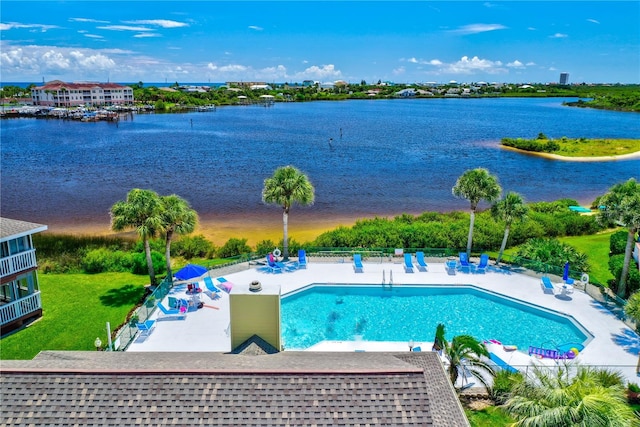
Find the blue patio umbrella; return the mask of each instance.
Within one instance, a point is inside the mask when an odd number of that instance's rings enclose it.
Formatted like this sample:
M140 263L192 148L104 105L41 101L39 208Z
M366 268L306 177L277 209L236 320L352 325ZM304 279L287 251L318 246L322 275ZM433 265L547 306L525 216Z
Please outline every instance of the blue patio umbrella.
M203 275L208 271L205 267L193 264L187 264L187 265L175 273L175 277L180 280L188 280L194 278L199 277Z
M564 266L563 276L563 280L566 282L569 277L569 270L570 266L569 262L566 262Z

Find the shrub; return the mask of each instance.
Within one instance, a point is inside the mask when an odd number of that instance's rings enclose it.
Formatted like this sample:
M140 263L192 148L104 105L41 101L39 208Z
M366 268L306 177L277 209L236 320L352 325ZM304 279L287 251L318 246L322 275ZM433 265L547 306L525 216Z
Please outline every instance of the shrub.
M519 248L516 255L517 259L516 261L522 265L527 266L535 270L543 268L545 264L561 269L567 261L571 263L571 268L578 271L588 272L590 268L587 260L587 256L569 245L561 242L556 239L542 238L535 238L527 241Z
M149 242L151 251L155 251L161 253L165 253L165 241L162 239L150 239ZM135 246L131 249L135 252L145 252L144 246L144 242L141 240L137 240Z
M255 252L260 255L265 255L270 252L273 251L276 246L274 242L271 240L263 240L259 242L258 242L256 246Z
M131 271L133 274L144 275L149 274L149 272L146 259L146 255L143 253L135 253L132 258L132 267ZM160 275L166 273L166 262L164 256L160 253L152 250L151 254L153 267L156 275Z
M624 254L617 254L619 255L614 255L609 258L609 268L615 279L611 284L611 288L617 295L618 291L618 285L620 281L624 262ZM634 260L632 258L628 276L626 282L626 295L621 297L626 298L632 293L640 289L640 273L636 267Z
M625 230L620 230L613 233L610 237L610 255L624 254L625 252L628 236L628 232Z
M204 258L211 257L215 251L215 246L202 235L197 235L195 236L181 236L179 239L172 243L171 249L172 255L181 256L188 260L194 258Z
M220 258L228 258L241 255L242 254L246 254L251 252L251 248L247 244L247 239L230 238L224 245L217 250L217 256Z
M100 248L89 251L84 257L82 261L82 268L86 273L117 272L123 272L130 271L133 266L132 255L129 253L121 251L111 251L105 248Z
M493 385L490 391L491 398L498 404L502 404L506 402L513 388L524 380L522 373L518 372L511 372L507 370L499 370L496 374L493 381Z

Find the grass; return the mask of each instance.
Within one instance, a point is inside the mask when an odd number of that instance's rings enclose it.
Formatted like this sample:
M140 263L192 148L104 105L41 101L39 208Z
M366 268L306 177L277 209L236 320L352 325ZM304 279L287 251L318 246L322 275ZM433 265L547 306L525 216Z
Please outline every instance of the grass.
M562 242L570 245L580 252L587 254L591 268L589 274L591 282L606 285L608 281L614 278L609 269L608 263L609 261L609 247L610 237L616 230L609 230L594 235L574 236L569 236L557 238ZM507 260L517 254L518 246L505 249L504 256ZM499 255L497 251L489 251L488 254L494 259ZM580 280L580 277L575 278Z
M562 156L573 157L595 157L619 155L634 153L640 151L640 139L593 139L579 138L575 139L567 138L553 140L560 145L560 149L554 153Z
M79 274L40 274L39 279L42 298L43 314L42 318L23 329L0 340L0 359L31 359L39 352L43 350L94 350L94 340L98 336L105 345L107 341L106 322L110 322L112 330L124 322L128 313L141 299L145 292L144 284L148 283L148 276L136 275L125 273L104 273L95 275Z
M465 413L472 427L503 427L509 425L515 421L501 409L494 406L490 406L480 410L465 409Z
M575 249L588 255L591 268L589 275L592 282L605 285L610 280L614 278L610 271L608 266L609 258L609 247L610 237L616 230L612 230L593 235L577 236L570 236L559 238L559 240L574 247Z

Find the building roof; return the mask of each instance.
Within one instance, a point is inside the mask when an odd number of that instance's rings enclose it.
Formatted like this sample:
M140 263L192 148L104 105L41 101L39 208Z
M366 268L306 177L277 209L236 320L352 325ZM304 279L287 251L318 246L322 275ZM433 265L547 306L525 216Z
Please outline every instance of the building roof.
M59 90L63 88L67 90L89 90L92 88L99 87L103 89L119 89L130 88L130 87L115 83L79 82L65 82L58 80L48 82L42 86L35 87L32 89L39 90Z
M468 422L436 353L344 353L282 352L270 355L252 356L219 353L75 352L42 352L32 361L6 360L0 368L0 391L3 397L2 416L6 425L188 425L305 425L327 426L340 425L469 426Z
M4 241L47 230L48 227L45 225L1 217L0 220L0 241Z

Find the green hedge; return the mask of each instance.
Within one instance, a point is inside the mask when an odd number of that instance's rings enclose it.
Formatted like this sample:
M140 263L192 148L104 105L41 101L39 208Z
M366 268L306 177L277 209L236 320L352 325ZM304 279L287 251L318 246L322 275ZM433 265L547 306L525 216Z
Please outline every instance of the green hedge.
M614 233L610 236L610 255L624 254L625 252L629 233L625 230L621 230Z
M614 282L610 283L610 287L617 295L618 291L618 286L622 273L624 262L624 254L610 256L609 263L609 268L615 278ZM626 294L622 297L626 299L632 293L640 289L640 272L632 257L626 284Z

